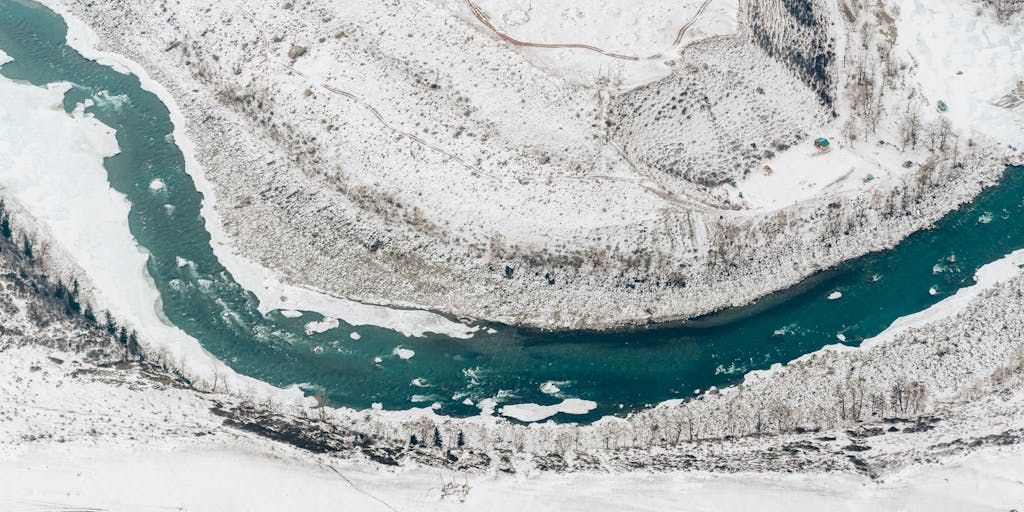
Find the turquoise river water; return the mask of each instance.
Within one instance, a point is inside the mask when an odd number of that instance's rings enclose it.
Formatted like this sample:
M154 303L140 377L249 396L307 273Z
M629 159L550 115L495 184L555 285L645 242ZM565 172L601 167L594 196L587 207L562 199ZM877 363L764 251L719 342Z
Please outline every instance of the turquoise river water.
M173 129L166 106L153 94L142 89L138 79L84 58L66 44L66 26L59 16L36 3L20 0L0 0L0 48L14 59L0 68L1 75L41 86L58 81L75 84L65 96L64 107L69 111L88 98L96 102L85 110L115 130L121 153L105 160L110 185L131 201L129 225L139 244L151 252L147 267L159 290L166 319L199 340L205 348L240 373L280 386L306 382L326 389L333 404L365 409L377 401L389 410L440 404L442 413L459 416L478 414L477 408L462 402L499 396L499 402L552 404L567 396L597 401L598 407L588 415L555 417L561 421L590 421L607 414L620 414L665 400L692 396L693 390L735 383L745 372L788 361L835 342L840 332L852 346L882 331L896 318L924 309L971 283L977 268L1024 246L1023 214L1024 171L1010 168L1000 183L928 229L914 234L894 249L861 257L745 308L728 311L703 322L631 332L526 332L504 327L463 340L434 335L410 339L388 329L360 326L361 340L349 339L354 328L343 323L339 328L311 336L304 334L304 323L323 318L312 311L297 319L259 313L255 296L239 286L214 255L200 209L202 198L185 169L184 157L171 136ZM416 356L406 361L390 354L399 344L415 350ZM562 391L557 397L540 391L543 383L554 382ZM166 183L166 190L155 195L148 186L156 178ZM830 301L825 298L834 290L842 291L843 300ZM120 109L104 98L121 97ZM370 364L377 355L385 358L381 365ZM178 257L195 263L179 267Z

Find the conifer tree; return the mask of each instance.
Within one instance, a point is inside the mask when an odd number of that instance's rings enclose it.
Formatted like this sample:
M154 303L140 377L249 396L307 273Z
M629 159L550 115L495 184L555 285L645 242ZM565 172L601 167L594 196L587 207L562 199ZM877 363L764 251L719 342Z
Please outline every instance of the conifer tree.
M117 326L112 316L109 311L105 311L105 325L106 329L109 334L114 335L117 331Z
M137 332L134 330L132 330L128 338L127 349L130 355L134 356L138 354L139 347L138 340Z
M0 218L0 235L7 239L11 239L13 234L10 223L10 217L5 211Z

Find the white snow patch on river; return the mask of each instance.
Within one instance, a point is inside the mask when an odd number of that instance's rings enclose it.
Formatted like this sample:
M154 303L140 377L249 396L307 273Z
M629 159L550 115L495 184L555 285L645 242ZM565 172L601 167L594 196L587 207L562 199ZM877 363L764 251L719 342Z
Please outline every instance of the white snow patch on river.
M553 416L559 413L578 415L585 414L597 407L597 403L593 401L585 400L574 398L568 398L557 404L546 406L531 403L525 404L521 404L507 405L500 408L499 413L504 416L512 418L525 422L533 422L542 420Z
M410 359L415 356L415 352L413 350L401 347L396 347L393 351L393 355L395 355L402 359L406 360Z
M310 335L323 333L341 326L339 320L335 318L328 317L320 321L309 322L305 326L305 332L307 336Z

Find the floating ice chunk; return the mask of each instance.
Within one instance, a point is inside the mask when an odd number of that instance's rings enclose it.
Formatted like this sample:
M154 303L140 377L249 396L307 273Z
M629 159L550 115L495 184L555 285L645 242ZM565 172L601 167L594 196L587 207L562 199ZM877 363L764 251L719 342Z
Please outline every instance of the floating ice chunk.
M846 336L842 333L838 333L836 336L837 339L842 342L846 342L847 340Z
M298 318L303 316L303 313L301 311L291 310L281 310L280 313L283 317L288 318Z
M937 291L936 287L933 286L929 288L929 295L934 296L938 294L938 289Z
M478 403L477 406L481 411L481 415L488 416L493 415L496 407L497 403L494 399L490 398L485 398Z
M413 386L422 388L429 387L430 385L426 380L426 379L418 377L419 378L414 378L409 384Z
M377 402L373 402L375 403L372 403L371 408L374 410L379 411L383 409L382 403Z
M836 300L842 297L842 293L838 291L835 291L828 295L828 300Z
M305 331L306 335L310 335L322 333L335 328L339 327L340 323L338 319L330 317L326 317L321 321L308 322L305 327Z
M380 364L384 361L383 360L381 357L377 356L373 359L374 364Z
M462 401L462 403L463 405L472 406L474 405L474 402L469 398L467 398Z
M186 266L192 263L190 260L183 258L179 256L180 257L176 257L176 264L178 268L181 268Z
M149 189L153 192L157 192L162 191L166 189L166 185L164 181L158 178L152 180L149 184Z
M495 395L494 399L499 402L504 402L510 399L518 397L519 396L510 390L499 389Z
M402 359L407 360L412 358L415 354L414 350L407 349L400 346L393 349L393 355L395 355Z
M123 94L111 95L108 91L104 90L98 92L95 96L95 104L102 107L110 106L116 111L120 111L123 107L130 99L127 94Z
M499 411L501 415L519 420L525 422L533 422L542 420L560 413L577 415L586 414L597 407L596 402L574 398L570 398L564 400L558 404L547 406L529 403L503 406Z
M561 390L557 384L553 381L547 381L540 386L540 391L546 394L550 395L554 395L560 392Z
M357 340L361 339L361 335L357 332L353 332L350 334L350 338L353 340Z
M987 224L993 221L993 214L990 212L985 212L978 218L978 222L982 224Z

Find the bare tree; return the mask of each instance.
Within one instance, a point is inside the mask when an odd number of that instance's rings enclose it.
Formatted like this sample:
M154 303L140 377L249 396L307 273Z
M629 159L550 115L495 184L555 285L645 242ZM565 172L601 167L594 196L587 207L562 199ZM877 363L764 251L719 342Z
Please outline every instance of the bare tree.
M327 391L323 388L318 387L314 395L316 405L315 407L318 411L319 422L324 422L326 419L326 408L328 401Z
M915 149L917 144L921 128L921 122L918 110L914 104L910 104L907 108L900 125L900 134L902 146L902 150L905 152L909 143L911 149Z

